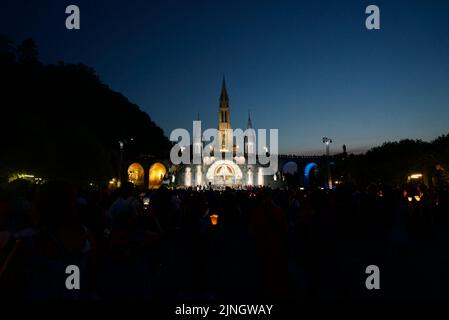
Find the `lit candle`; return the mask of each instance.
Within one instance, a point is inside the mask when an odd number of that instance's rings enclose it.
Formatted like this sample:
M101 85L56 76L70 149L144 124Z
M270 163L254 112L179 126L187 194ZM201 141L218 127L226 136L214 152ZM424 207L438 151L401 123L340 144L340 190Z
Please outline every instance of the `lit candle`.
M214 214L210 215L210 218L212 225L217 225L218 221L218 216L217 214Z

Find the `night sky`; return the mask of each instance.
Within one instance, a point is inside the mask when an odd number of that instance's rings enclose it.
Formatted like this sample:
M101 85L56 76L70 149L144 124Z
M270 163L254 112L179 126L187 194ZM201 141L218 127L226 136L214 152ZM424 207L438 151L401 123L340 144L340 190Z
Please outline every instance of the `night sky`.
M325 152L321 139L324 135L333 138L332 151L341 151L341 146L346 143L349 152L360 152L385 141L406 138L432 139L449 131L449 1L394 1L257 1L253 0L241 1L112 1L37 1L2 1L0 5L0 31L16 42L32 36L39 45L41 60L46 63L66 62L87 64L93 67L103 81L146 111L167 135L175 128L190 128L198 111L205 127L216 127L219 96L222 76L226 76L231 109L232 127L245 127L249 108L256 128L279 128L280 152L305 154ZM79 5L81 12L81 31L65 30L65 7L70 4ZM370 31L365 28L365 7L370 4L379 5L381 13L381 30Z

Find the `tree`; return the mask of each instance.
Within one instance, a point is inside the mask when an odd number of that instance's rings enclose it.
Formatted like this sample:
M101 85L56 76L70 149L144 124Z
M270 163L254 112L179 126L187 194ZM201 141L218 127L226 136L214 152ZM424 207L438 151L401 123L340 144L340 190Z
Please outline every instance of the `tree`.
M15 51L14 44L6 35L0 34L0 63L3 64L10 64L14 63L15 59Z
M440 182L449 185L449 134L443 135L439 137L432 141L432 153L434 157L435 161L435 173Z
M34 64L38 62L39 60L39 55L37 46L33 39L29 38L26 38L17 48L17 55L19 63L26 64Z
M93 69L81 64L70 64L42 65L38 68L34 67L37 60L37 49L32 40L21 44L18 49L21 63L12 63L0 73L0 78L4 84L0 89L2 112L0 119L0 147L2 153L0 160L0 171L31 173L49 179L62 179L81 184L93 182L100 184L108 181L117 174L119 154L119 140L134 137L134 142L125 146L124 161L136 159L140 155L152 155L162 158L167 157L171 146L170 142L164 135L162 129L157 126L147 114L121 94L112 90L100 80Z

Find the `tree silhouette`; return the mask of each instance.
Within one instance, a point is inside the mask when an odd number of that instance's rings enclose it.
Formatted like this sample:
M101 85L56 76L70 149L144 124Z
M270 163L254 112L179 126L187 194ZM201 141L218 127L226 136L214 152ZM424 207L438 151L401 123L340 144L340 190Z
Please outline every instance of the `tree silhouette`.
M16 172L28 172L48 178L69 180L77 183L106 182L117 174L119 151L118 141L125 138L133 137L135 142L125 148L125 159L131 160L140 155L150 154L159 157L167 157L171 144L160 129L147 114L121 94L112 90L100 80L93 69L84 65L59 63L55 65L41 65L38 60L37 47L32 40L27 39L17 48L18 62L0 57L1 63L6 66L0 74L0 80L4 84L0 90L2 113L0 120L0 148L2 152L0 159L0 170L3 170L3 176Z
M14 44L6 35L2 34L0 34L0 62L4 65L13 63L15 60L15 49Z
M25 64L37 63L39 59L39 54L37 46L33 39L29 38L26 38L17 48L17 56L19 63L27 63Z

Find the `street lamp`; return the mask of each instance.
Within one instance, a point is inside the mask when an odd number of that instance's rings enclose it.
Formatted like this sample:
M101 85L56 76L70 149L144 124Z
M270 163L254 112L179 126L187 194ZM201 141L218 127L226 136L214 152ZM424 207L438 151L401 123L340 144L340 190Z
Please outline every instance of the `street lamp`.
M123 139L118 141L120 149L119 166L118 172L118 176L117 187L120 187L122 182L122 170L123 156L123 152L124 146L126 143L134 141L134 138L129 138L129 140L127 139Z
M323 137L322 140L323 142L326 146L326 156L327 160L328 178L328 188L331 189L332 189L332 181L330 165L330 143L332 143L332 139L331 139L327 137Z

